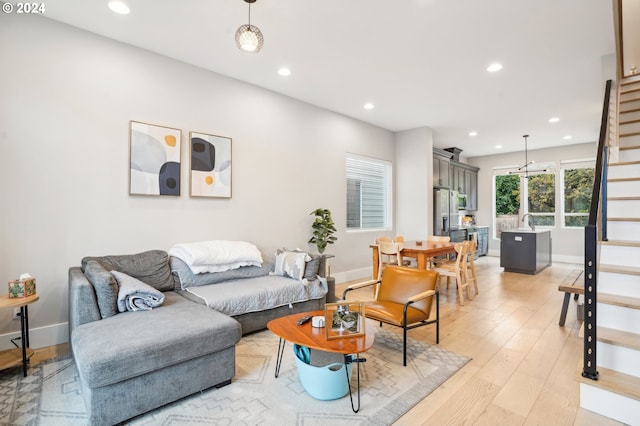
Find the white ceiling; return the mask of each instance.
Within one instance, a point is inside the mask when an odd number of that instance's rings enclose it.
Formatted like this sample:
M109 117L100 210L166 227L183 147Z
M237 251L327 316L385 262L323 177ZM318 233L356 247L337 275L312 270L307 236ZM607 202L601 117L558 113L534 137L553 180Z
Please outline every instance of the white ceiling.
M264 32L265 46L257 55L238 51L233 36L237 27L247 22L248 5L242 0L127 0L132 12L128 16L116 15L107 8L107 0L57 0L46 3L46 17L220 73L393 131L429 126L434 130L434 145L439 147L460 146L468 157L523 150L523 134L530 134L529 149L597 141L604 86L603 57L615 53L611 0L259 0L251 6L251 22ZM485 70L494 60L503 64L503 70L492 75ZM286 78L276 74L279 67L288 66L293 74ZM376 104L373 110L362 109L366 101ZM559 123L549 124L548 118L559 117ZM477 131L479 136L469 137L469 131Z

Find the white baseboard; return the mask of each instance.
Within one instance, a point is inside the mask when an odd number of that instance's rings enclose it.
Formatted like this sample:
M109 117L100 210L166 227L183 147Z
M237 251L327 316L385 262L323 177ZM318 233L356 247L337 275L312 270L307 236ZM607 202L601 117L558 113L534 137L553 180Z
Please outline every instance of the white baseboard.
M68 326L67 322L45 326L43 327L31 328L29 332L29 341L31 349L37 349L60 344L65 343L69 341ZM15 346L11 343L11 339L20 337L20 331L0 335L0 350L5 350L15 348Z
M552 262L565 263L580 264L584 264L584 256L554 255L552 253ZM489 256L500 257L500 249L495 249L493 250L489 250L488 254Z
M554 262L579 264L584 265L584 257L582 256L573 256L559 255L557 256L552 256L552 261Z
M333 274L333 276L337 284L355 280L364 280L372 278L372 267L366 267L364 268L356 269L348 271L341 272Z

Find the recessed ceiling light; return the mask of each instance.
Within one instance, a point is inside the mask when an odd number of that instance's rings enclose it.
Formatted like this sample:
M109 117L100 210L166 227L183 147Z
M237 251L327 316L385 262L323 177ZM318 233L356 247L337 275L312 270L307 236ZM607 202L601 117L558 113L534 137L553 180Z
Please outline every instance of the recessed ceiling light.
M498 149L502 149L502 145L496 145L495 148Z
M469 132L469 136L473 137L478 135L478 132L474 131L470 131L472 132Z
M568 140L573 138L572 137L571 135L567 135L563 137L564 140Z
M124 2L120 1L112 1L108 3L108 7L114 12L116 13L125 15L130 13L130 9L129 8Z
M487 71L493 73L499 71L503 68L502 64L498 63L494 63L490 65L489 65L487 69Z
M561 120L557 117L553 117L548 120L549 123L556 123L560 121Z
M278 70L278 74L281 76L289 76L291 75L291 71L289 68L283 67Z
M370 110L374 109L374 105L371 103L368 103L364 104L363 108L369 110Z

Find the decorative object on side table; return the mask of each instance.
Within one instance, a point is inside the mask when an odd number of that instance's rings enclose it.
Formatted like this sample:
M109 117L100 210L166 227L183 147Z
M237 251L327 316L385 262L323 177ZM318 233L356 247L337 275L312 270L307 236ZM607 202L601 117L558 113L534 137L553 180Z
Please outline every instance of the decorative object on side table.
M364 324L365 317L363 303L355 301L351 302L340 301L336 303L325 303L325 327L327 340L342 338L346 338L364 335L365 331Z
M23 376L27 377L27 364L34 352L30 347L29 334L28 305L38 300L39 296L35 291L35 278L27 273L21 275L18 280L9 281L8 286L8 295L4 295L0 296L0 308L20 308L21 337L10 340L17 348L0 352L0 370L22 364ZM20 340L21 344L20 346L14 341Z
M31 276L28 274L22 274L19 279L10 281L8 283L8 298L24 298L36 294L36 278Z

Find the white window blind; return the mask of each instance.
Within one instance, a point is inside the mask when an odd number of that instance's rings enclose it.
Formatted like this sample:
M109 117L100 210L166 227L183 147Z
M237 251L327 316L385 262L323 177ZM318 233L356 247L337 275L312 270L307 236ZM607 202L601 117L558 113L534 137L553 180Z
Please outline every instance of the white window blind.
M347 201L347 229L364 229L385 228L390 226L390 214L391 162L347 154L346 161Z

